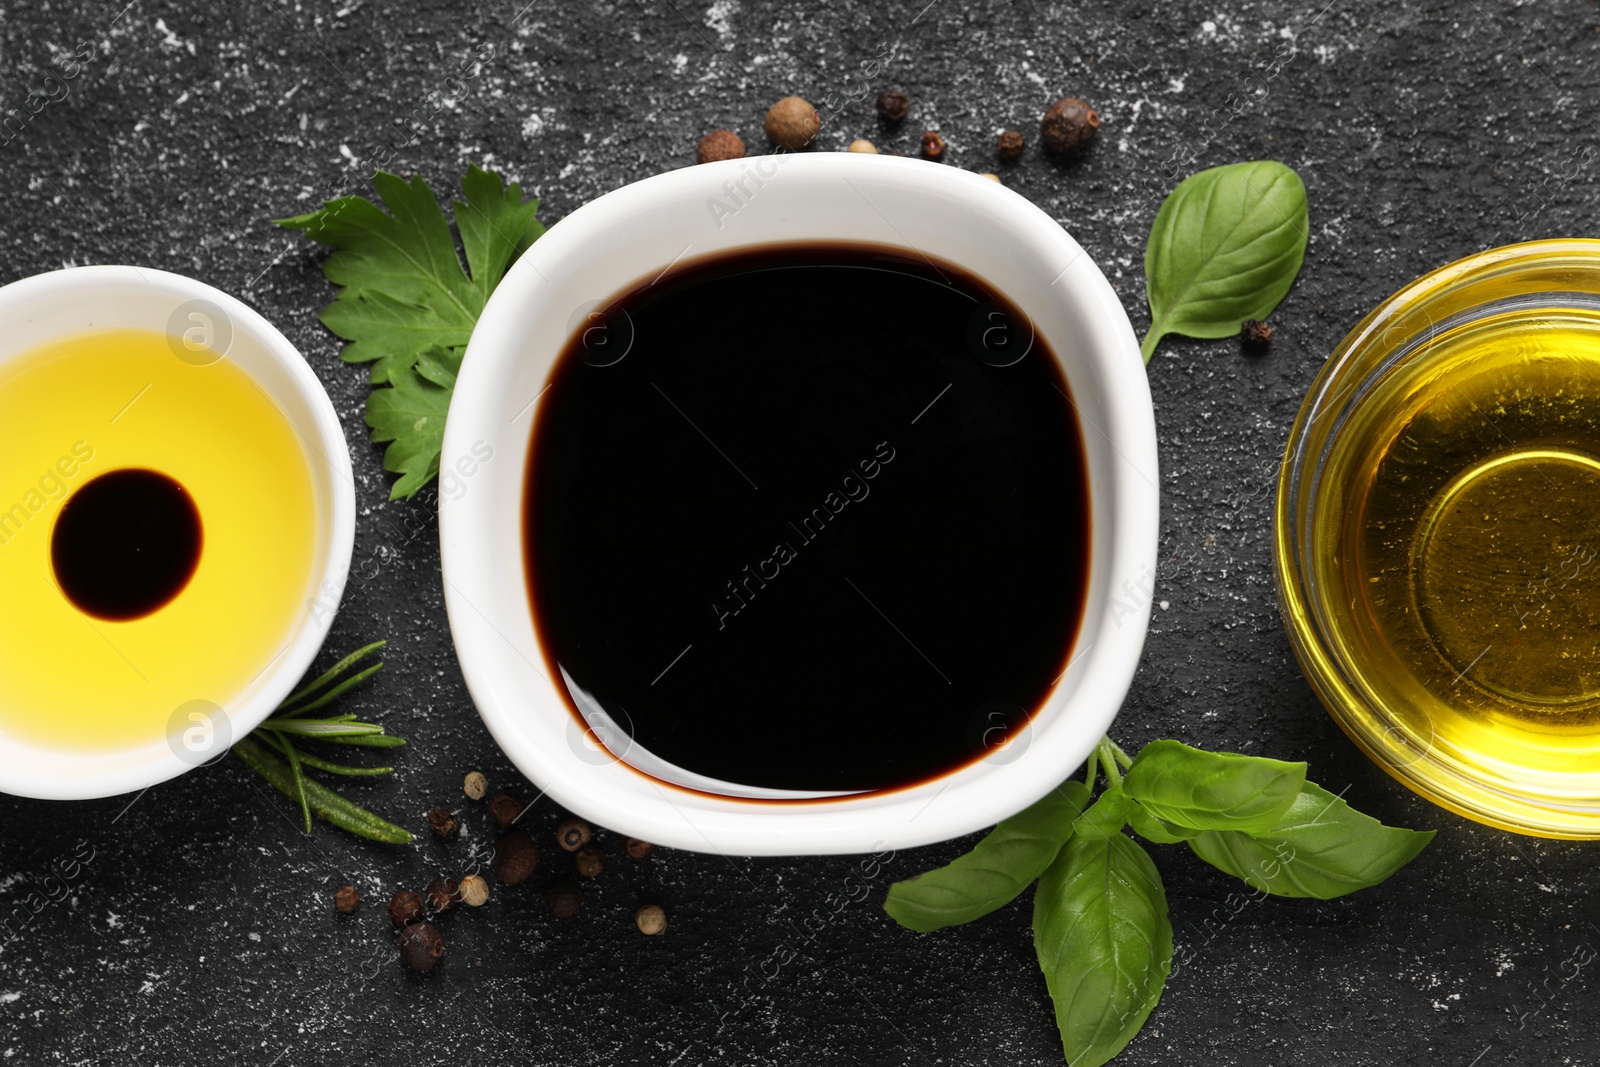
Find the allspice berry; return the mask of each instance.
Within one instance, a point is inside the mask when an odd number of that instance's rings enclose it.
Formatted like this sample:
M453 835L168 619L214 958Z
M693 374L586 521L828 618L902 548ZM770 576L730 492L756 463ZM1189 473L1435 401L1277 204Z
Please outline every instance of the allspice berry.
M445 877L439 877L430 882L424 892L424 897L429 908L436 912L448 911L461 900L459 885L456 880Z
M597 845L591 844L579 850L574 858L575 868L580 876L594 878L601 874L605 866L605 858L603 850Z
M493 861L493 867L497 878L502 884L511 885L524 881L534 872L538 861L538 847L524 831L514 830L503 835L497 843Z
M769 110L765 118L764 128L769 140L789 150L802 150L816 135L820 128L820 117L814 108L802 98L797 96L788 96L777 101Z
M904 92L897 90L886 90L877 97L875 104L876 111L881 118L890 122L899 122L905 118L909 110L909 99Z
M636 925L641 932L648 936L660 934L666 929L666 919L663 909L657 905L651 904L640 907L636 913Z
M480 876L476 874L469 874L460 880L458 888L461 901L471 907L479 907L487 903L489 896L489 890L487 882Z
M582 893L577 884L570 882L561 882L551 887L545 894L546 904L553 916L557 918L566 919L574 917L582 906Z
M998 135L996 145L997 156L1003 161L1010 162L1020 157L1024 152L1026 144L1025 138L1020 132L1013 130L1006 130Z
M1100 124L1100 116L1088 102L1080 98L1068 97L1051 104L1044 114L1041 124L1041 139L1050 151L1064 155L1071 155L1082 151L1092 139Z
M1259 351L1267 349L1272 343L1274 330L1270 323L1260 320L1247 320L1242 323L1241 336L1241 342L1246 348Z
M848 147L848 151L854 153L877 154L878 150L872 142L864 139L857 139L852 141Z
M487 788L487 782L485 776L477 771L472 771L465 775L463 786L464 795L475 801L482 800L486 794Z
M334 894L335 907L340 913L349 914L357 910L361 900L361 895L355 887L349 885L345 885L336 890Z
M400 956L403 964L413 971L426 972L438 963L444 952L443 940L437 928L431 923L419 922L404 928L399 939Z
M921 150L924 157L930 160L939 161L944 155L947 148L944 140L936 131L927 131L921 137Z
M592 831L588 824L581 820L574 819L565 821L559 825L556 831L556 837L562 849L569 852L574 852L581 848L591 840Z
M456 837L459 831L459 823L455 815L448 809L442 806L435 806L427 812L427 821L433 834L441 840L450 840Z
M402 927L421 921L423 917L423 899L415 890L402 890L393 896L388 905L388 914L395 926Z
M631 837L623 837L622 842L622 849L629 858L635 860L641 859L650 852L653 847L652 843Z
M503 792L496 795L489 803L489 813L499 829L504 830L508 829L521 817L523 806L518 798L508 792Z
M745 156L746 150L744 143L738 135L727 129L715 129L703 136L697 144L697 162L702 164L716 161L741 158Z

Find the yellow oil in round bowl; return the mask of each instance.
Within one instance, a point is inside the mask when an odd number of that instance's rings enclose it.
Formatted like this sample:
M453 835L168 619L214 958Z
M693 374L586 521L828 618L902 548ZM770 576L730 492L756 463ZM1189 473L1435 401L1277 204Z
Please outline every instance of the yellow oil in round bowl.
M120 328L81 334L36 349L0 367L0 589L0 733L45 748L77 751L126 749L165 739L174 710L196 700L222 705L244 690L282 651L310 599L317 540L314 486L307 453L293 425L254 380L229 359L179 359L166 333ZM117 578L118 559L146 567L150 553L173 548L166 527L149 527L148 502L128 506L107 491L117 485L160 485L169 501L199 524L187 572L174 572L163 595L126 609L94 592Z
M1600 241L1550 241L1494 250L1443 268L1390 298L1344 340L1313 387L1291 437L1279 492L1276 538L1278 586L1288 629L1306 674L1340 725L1395 777L1444 806L1492 825L1550 837L1600 837Z

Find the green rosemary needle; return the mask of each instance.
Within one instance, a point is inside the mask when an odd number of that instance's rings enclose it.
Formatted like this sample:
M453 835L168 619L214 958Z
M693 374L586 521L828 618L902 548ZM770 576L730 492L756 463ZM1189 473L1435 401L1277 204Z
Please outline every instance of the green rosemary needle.
M348 777L368 777L391 773L392 767L362 767L333 762L297 748L295 740L369 747L399 747L406 741L386 733L382 725L358 721L354 714L340 714L322 718L304 718L307 713L320 709L376 674L383 665L381 660L350 674L351 668L386 645L381 639L349 654L323 674L287 698L271 716L231 749L244 763L300 807L306 832L311 834L313 814L342 829L379 842L403 844L413 840L410 832L381 818L307 776L306 768Z

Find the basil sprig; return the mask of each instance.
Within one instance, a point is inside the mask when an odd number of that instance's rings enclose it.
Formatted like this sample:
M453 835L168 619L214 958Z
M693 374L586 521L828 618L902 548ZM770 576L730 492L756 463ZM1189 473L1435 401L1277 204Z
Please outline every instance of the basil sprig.
M921 933L970 922L1010 902L1048 868L1073 830L1077 818L1089 804L1089 789L1082 782L1070 781L1061 784L1029 808L1005 820L970 851L949 865L892 885L883 907L901 925Z
M1123 828L1157 844L1186 843L1200 858L1263 892L1286 897L1332 898L1380 883L1416 856L1434 834L1386 826L1305 779L1306 764L1206 751L1171 740L1153 742L1132 759L1107 738L1090 758L1086 782L1068 781L1027 810L1003 822L969 852L946 866L892 885L884 908L899 924L924 932L980 918L1013 899L1037 878L1032 917L1036 954L1053 1001L1064 1052L1071 1067L1097 1067L1113 1058L1135 1037L1159 1000L1173 961L1173 933L1160 876L1148 853ZM1106 788L1089 800L1103 772Z

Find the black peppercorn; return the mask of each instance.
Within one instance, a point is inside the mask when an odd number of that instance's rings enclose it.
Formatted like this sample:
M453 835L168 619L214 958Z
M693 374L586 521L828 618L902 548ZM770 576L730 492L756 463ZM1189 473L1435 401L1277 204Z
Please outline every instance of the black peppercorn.
M595 878L603 871L605 864L604 852L598 845L590 844L579 850L575 856L575 868L582 877Z
M923 156L929 160L938 161L945 155L946 146L944 139L936 131L927 131L921 137L921 148Z
M880 117L889 122L899 122L905 118L909 110L909 100L906 94L898 90L886 90L877 97L875 104L876 110Z
M426 972L437 964L444 952L443 940L437 928L430 923L418 922L406 927L400 934L399 943L401 959L404 965L413 971Z
M511 885L524 881L534 872L538 861L538 847L524 831L514 830L503 835L497 843L493 861L493 867L497 878L502 884Z
M447 911L461 900L458 882L446 877L439 877L432 881L426 888L424 895L428 906L435 912Z
M574 819L563 822L556 830L557 841L563 849L570 852L574 852L581 848L589 842L592 836L592 830L584 821Z
M509 793L504 792L497 794L488 804L490 814L499 829L505 830L510 828L521 816L523 807L519 799Z
M421 895L412 890L402 890L394 895L389 902L388 913L395 926L402 927L421 921L423 917L423 901Z
M582 892L576 884L571 882L562 882L551 887L545 894L546 903L552 914L557 918L565 919L574 917L580 909L582 901Z
M349 914L353 912L358 908L361 898L359 891L352 886L347 885L339 888L334 895L334 902L337 910L342 913Z
M1260 320L1247 320L1242 323L1241 336L1241 341L1245 348L1259 351L1267 349L1272 343L1274 331L1270 323Z
M624 837L622 841L622 849L629 858L636 860L641 859L650 852L653 847L652 843L631 837Z
M1088 102L1080 98L1068 97L1056 101L1046 110L1041 123L1041 139L1050 151L1064 155L1070 155L1082 151L1092 139L1100 124L1100 116Z
M447 808L440 806L435 806L427 812L427 821L431 830L436 837L442 840L450 840L457 836L459 829L459 823L455 815Z
M997 138L996 148L998 157L1003 161L1009 162L1018 158L1024 153L1026 142L1024 137L1020 132L1013 130L1006 130L999 134Z

